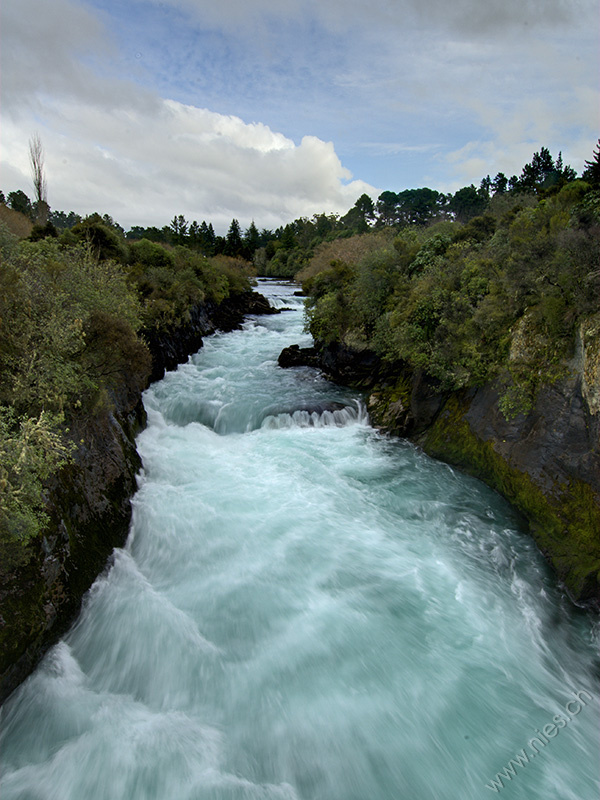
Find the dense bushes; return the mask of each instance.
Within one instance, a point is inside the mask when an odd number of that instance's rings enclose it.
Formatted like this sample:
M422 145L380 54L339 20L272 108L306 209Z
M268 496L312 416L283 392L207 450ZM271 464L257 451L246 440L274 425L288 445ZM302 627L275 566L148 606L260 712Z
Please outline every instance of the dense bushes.
M142 304L142 320L145 328L159 328L173 324L178 321L187 321L190 308L204 301L220 303L232 294L247 290L250 285L250 265L239 259L221 255L208 258L183 246L167 249L146 239L131 245L131 263L128 268L129 280L137 286Z
M109 261L99 261L86 245L64 248L53 238L37 242L19 241L4 229L0 234L2 265L0 273L0 531L5 565L18 558L20 546L39 533L45 521L43 484L51 473L66 462L74 446L68 439L68 428L78 416L94 413L107 402L110 389L121 383L143 382L149 366L149 354L135 334L140 325L140 303L119 265Z
M28 541L40 534L47 521L45 487L48 477L70 459L78 444L71 441L70 427L81 430L87 420L111 409L114 392L139 391L150 373L150 357L142 331L169 327L187 321L192 307L204 301L219 303L230 295L250 288L248 263L223 256L209 259L182 246L168 249L150 241L126 242L118 227L95 215L59 236L33 241L20 240L0 223L0 511L0 554L5 570L24 560Z
M437 379L444 390L480 384L500 375L505 385L502 407L507 415L528 408L539 385L559 377L572 348L576 323L599 308L600 217L597 194L584 182L575 180L547 199L494 197L485 214L466 223L443 221L427 227L408 227L399 231L394 241L356 257L332 258L326 265L318 254L299 276L310 295L307 305L307 329L322 343L341 341L354 347L374 349L388 364L403 361Z
M38 534L48 520L44 507L44 481L70 458L74 445L66 440L61 429L62 418L42 411L38 417L17 416L11 407L0 407L0 558L3 570L8 571L21 563L26 557L26 545L30 539Z
M114 262L97 260L87 245L63 248L54 238L34 243L9 241L6 236L4 242L7 253L2 268L3 297L0 336L0 401L13 407L21 413L38 414L43 410L69 414L76 409L91 405L101 387L112 385L117 377L115 364L122 360L121 345L128 349L140 324L141 306L121 267ZM109 331L120 326L122 335L116 339ZM136 360L143 357L143 346L139 342L139 351L132 355ZM102 348L100 343L106 335L111 345Z

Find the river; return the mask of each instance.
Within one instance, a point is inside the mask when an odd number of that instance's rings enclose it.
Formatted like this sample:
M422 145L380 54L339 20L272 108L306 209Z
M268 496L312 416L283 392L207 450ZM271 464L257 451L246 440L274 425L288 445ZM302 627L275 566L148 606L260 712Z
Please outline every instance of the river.
M144 393L149 424L137 440L143 463L128 542L88 593L80 619L2 709L2 800L474 800L495 794L522 800L595 800L598 795L598 630L593 618L569 604L511 506L481 483L431 459L407 442L386 438L370 427L357 394L331 385L310 368L283 370L276 365L279 352L290 343L309 344L294 286L263 282L260 288L276 306L293 308L278 315L249 318L241 331L208 337L201 351ZM524 752L507 776L497 777L512 758Z

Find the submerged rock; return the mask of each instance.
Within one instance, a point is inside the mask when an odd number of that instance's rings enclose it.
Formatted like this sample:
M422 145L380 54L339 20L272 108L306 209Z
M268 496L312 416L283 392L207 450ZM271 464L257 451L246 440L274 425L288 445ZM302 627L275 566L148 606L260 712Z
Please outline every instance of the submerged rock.
M278 358L278 363L280 367L285 368L302 366L319 367L320 363L317 351L314 347L304 348L300 348L299 345L292 345L283 349Z

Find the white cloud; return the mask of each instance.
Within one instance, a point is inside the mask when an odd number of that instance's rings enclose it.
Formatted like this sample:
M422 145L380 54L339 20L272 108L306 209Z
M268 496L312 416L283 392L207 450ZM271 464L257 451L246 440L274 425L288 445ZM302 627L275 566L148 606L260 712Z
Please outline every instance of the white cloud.
M2 167L0 186L5 192L30 186L26 141L37 129L46 147L50 204L55 208L108 212L124 224L165 224L175 212L225 228L233 216L268 228L317 211L346 211L364 191L374 196L380 191L362 181L352 181L336 152L342 152L355 171L394 191L423 184L448 191L499 171L518 172L534 151L545 145L579 170L591 153L597 136L597 38L590 25L596 0L375 0L367 5L361 0L221 0L149 0L119 7L119 47L114 17L72 0L3 0ZM151 5L156 7L145 29L141 24ZM200 105L230 111L241 116L214 112ZM225 34L206 35L206 24ZM163 94L143 86L161 85ZM144 59L134 59L139 46Z
M245 226L254 218L259 226L275 227L296 217L326 211L345 213L362 193L377 191L362 181L348 182L351 176L338 159L332 144L306 135L299 145L262 124L246 124L240 119L170 101L156 101L152 117L142 109L96 106L65 101L48 112L42 137L45 146L50 205L56 209L109 213L126 226L138 224L163 226L175 214L183 213L187 218L210 221L222 231L235 216ZM27 185L27 149L22 137L23 119L16 123L8 119L3 126L3 151L8 162L21 171L3 175L3 180L20 176L19 187ZM17 187L4 184L5 191Z
M98 17L88 11L80 3L69 0L55 0L51 3L42 3L38 0L4 0L2 6L2 104L11 108L27 106L33 94L38 96L58 91L70 94L84 93L88 90L98 89L98 82L92 70L79 60L76 67L73 60L84 55L89 59L100 58L106 61L116 54L110 44L110 39Z
M261 123L246 123L242 119L166 99L114 76L107 70L93 69L81 61L82 48L100 61L113 51L105 29L95 17L69 0L57 0L52 4L31 0L6 0L3 10L4 31L11 34L10 48L3 53L2 189L6 192L30 187L27 145L30 135L39 130L45 149L50 206L57 209L109 213L124 225L165 225L174 214L182 213L190 219L206 219L223 231L234 216L244 225L255 219L259 226L274 227L298 217L323 211L344 213L364 191L377 192L364 181L353 181L337 156L333 144L305 135L299 144Z

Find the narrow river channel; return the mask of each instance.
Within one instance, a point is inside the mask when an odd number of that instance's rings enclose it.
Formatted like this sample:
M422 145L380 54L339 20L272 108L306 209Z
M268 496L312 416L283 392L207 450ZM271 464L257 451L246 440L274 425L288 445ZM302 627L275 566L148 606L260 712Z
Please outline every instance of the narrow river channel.
M290 343L307 344L301 303L291 285L260 284L275 306L293 308L278 315L248 318L243 330L207 338L201 351L144 394L149 423L137 442L144 462L129 540L90 592L78 622L2 709L2 800L476 800L499 793L508 800L595 800L598 796L598 686L597 630L593 618L569 605L516 514L498 495L403 441L385 438L370 427L357 394L331 385L310 368L283 370L276 365L279 352ZM502 769L524 751L511 773Z

